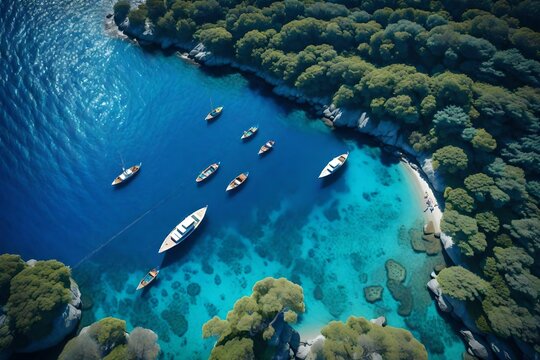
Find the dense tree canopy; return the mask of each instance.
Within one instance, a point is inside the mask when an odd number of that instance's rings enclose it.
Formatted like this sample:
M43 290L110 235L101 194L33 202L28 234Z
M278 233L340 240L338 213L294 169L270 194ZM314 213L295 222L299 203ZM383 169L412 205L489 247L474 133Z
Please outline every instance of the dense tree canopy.
M483 1L340 0L331 2L290 0L278 1L253 0L245 1L202 0L191 2L181 0L153 1L129 8L129 26L121 25L129 33L137 37L143 27L184 44L193 39L202 42L212 53L266 74L278 83L319 102L332 103L344 108L368 112L371 121L386 120L397 124L414 151L431 160L435 171L441 174L449 188L445 191L446 207L442 223L443 229L453 236L470 263L465 264L472 272L485 276L480 263L498 261L493 248L520 248L533 258L540 249L540 186L537 181L540 174L540 26L537 20L540 9L538 1ZM520 289L520 284L535 284L531 277L521 274L516 277L495 276L490 279L491 289L508 290L509 301L502 302L489 294L479 307L484 327L501 336L515 336L531 344L535 344L534 329L525 317L539 318L540 311ZM230 322L212 322L213 333L217 335L231 331ZM121 0L115 6L115 20L120 23L129 6ZM253 313L240 326L265 322ZM538 265L523 265L533 277L538 275ZM248 308L254 304L245 299L240 305ZM502 328L506 321L510 330Z

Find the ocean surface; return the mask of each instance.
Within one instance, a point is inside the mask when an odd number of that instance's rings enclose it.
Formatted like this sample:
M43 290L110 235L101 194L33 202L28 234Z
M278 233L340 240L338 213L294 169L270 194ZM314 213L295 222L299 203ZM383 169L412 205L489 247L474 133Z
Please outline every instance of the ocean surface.
M105 32L104 20L112 5L110 1L0 1L0 252L20 253L24 258L57 259L71 266L85 298L83 326L107 315L126 319L129 328L144 326L156 331L166 359L206 359L215 340L202 340L201 325L216 314L223 318L239 297L249 294L254 283L267 276L284 277L303 285L307 310L296 327L305 337L314 336L329 321L354 315L370 318L385 314L389 325L408 328L425 343L432 359L458 359L464 348L454 329L442 318L425 288L432 267L445 261L441 257L412 252L407 233L422 226L422 211L414 185L402 165L363 138L330 130L294 105L275 96L262 81L225 69L206 70L184 62L173 54L145 50ZM372 305L364 299L363 288L369 285L386 285L385 261L394 259L407 268L407 286L414 302L412 314L405 319L397 314L398 305L385 287L382 300ZM166 254L156 253L166 234L189 213L208 204L207 218L192 237ZM330 158L350 150L349 162L328 182L316 178ZM122 188L112 188L110 183L121 170L123 160L127 166L143 162L141 173ZM143 293L133 290L146 271L155 266L162 266L158 280ZM218 174L200 186L194 180L199 171L215 161L222 161ZM234 195L224 192L230 180L243 171L251 172L248 180ZM212 104L225 106L224 115L210 125L203 120ZM246 143L239 140L243 130L258 123L261 131ZM256 155L260 146L270 139L277 140L274 149L263 158Z

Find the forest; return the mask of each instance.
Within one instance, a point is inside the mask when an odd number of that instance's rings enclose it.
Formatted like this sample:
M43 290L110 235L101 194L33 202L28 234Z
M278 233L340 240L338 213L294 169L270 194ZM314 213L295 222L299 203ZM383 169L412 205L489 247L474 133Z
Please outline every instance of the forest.
M540 23L540 1L528 0L452 0L337 0L330 2L315 1L221 0L149 0L135 7L125 0L120 0L113 6L116 24L125 23L133 31L151 27L159 36L183 42L202 42L212 53L251 67L282 81L309 97L322 99L345 109L362 109L375 119L392 120L406 134L413 149L433 159L433 168L445 179L445 207L441 229L459 245L465 263L444 270L439 279L445 294L466 302L479 330L506 339L510 338L540 354L540 283L537 251L540 251L540 89Z

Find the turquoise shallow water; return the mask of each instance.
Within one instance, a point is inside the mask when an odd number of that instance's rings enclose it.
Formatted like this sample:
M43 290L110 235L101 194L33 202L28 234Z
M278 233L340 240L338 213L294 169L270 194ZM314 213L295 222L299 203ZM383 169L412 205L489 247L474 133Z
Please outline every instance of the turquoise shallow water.
M401 233L417 225L422 212L404 168L364 140L333 133L298 107L273 96L263 83L223 69L206 71L159 52L146 52L128 42L107 36L102 23L111 3L48 1L0 2L0 59L1 102L0 161L0 225L3 231L0 252L19 252L24 258L56 258L73 267L89 308L84 314L83 325L103 316L118 316L127 320L129 327L144 326L156 330L166 357L197 359L207 357L214 341L201 339L201 325L214 314L225 316L238 297L249 294L253 284L265 276L284 276L304 286L307 311L296 328L307 337L329 321L359 315L371 318L384 313L390 325L407 327L426 343L433 358L458 358L464 346L438 313L425 288L432 267L442 259L414 253ZM390 257L407 267L407 281L414 299L414 311L407 321L396 313L397 305L385 288L382 302L368 305L363 296L363 286L386 283L384 264ZM192 211L208 203L209 209L204 223L189 240L166 255L157 255L159 244L174 225ZM113 190L109 184L119 171L120 153L128 164L143 161L142 171L129 185ZM316 177L328 159L349 149L350 161L333 180L321 183ZM133 291L145 271L158 264L163 269L157 282L143 293ZM200 187L193 182L198 172L215 160L223 162L218 174ZM250 180L235 194L225 194L224 187L241 171L250 171ZM225 114L211 125L203 121L211 101L225 105ZM259 123L261 132L245 144L239 140L242 130ZM257 149L268 139L277 140L274 151L259 159ZM201 292L194 297L187 294L188 285L197 283Z

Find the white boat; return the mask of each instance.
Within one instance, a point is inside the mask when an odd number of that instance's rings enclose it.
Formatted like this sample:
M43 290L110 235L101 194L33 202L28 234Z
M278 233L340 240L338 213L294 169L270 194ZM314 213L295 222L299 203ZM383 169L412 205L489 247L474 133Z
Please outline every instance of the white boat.
M229 191L235 189L239 186L243 184L247 179L249 175L249 172L245 172L240 174L232 180L229 184L226 189L226 191Z
M220 106L212 110L211 111L205 118L206 121L209 121L217 118L222 114L223 108L224 107Z
M153 268L155 269L151 269L143 278L139 283L136 289L137 290L139 290L147 286L153 281L155 280L159 273L159 268Z
M348 153L342 154L332 159L324 168L321 172L319 176L319 178L323 178L328 176L334 173L340 168L342 167L345 162L346 162L350 152L346 152Z
M270 140L262 146L261 147L258 153L260 155L261 155L267 152L272 149L275 143L275 141L274 140Z
M208 206L205 206L189 215L172 230L167 236L164 240L158 252L161 253L166 251L181 243L183 241L198 227L204 218L207 210Z
M126 169L124 167L122 173L116 177L112 183L113 186L118 185L126 181L138 173L142 165L142 161L140 164L132 166Z

